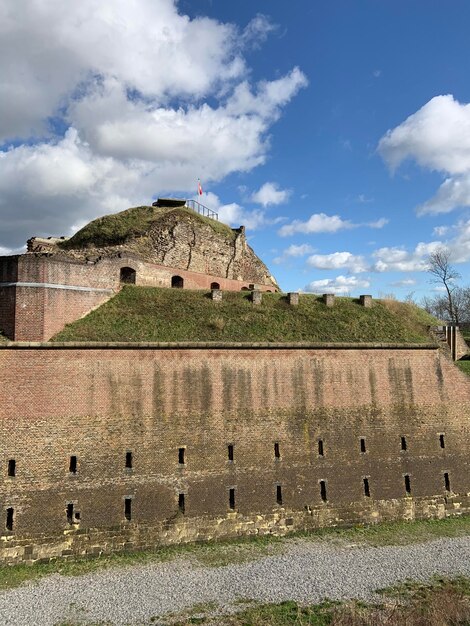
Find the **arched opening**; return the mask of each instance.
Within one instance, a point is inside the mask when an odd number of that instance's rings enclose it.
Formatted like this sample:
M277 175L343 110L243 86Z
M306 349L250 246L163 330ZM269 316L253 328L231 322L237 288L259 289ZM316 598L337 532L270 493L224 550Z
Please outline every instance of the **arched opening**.
M171 283L171 287L174 288L183 288L184 284L184 282L183 277L175 275L177 276L172 276Z
M266 290L266 293L272 293L272 291L270 290Z
M136 271L133 269L129 267L124 267L120 269L120 283L125 284L135 284L136 282Z
M213 289L220 289L220 284L216 282L212 282L210 288Z
M247 287L245 286L241 288L241 291L249 291L251 290Z

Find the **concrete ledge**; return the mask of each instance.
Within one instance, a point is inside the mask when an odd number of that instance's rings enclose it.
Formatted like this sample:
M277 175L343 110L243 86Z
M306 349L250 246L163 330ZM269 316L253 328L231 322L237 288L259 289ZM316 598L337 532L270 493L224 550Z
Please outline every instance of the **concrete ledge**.
M438 350L438 345L434 343L383 343L379 342L373 343L345 343L320 342L316 343L304 342L290 342L286 343L274 342L236 342L232 343L222 342L8 342L0 345L0 350L11 349L68 350L111 349L148 349L152 350L197 349L264 349L268 350L273 349L299 350L303 349L330 350L359 350L363 349L370 350Z

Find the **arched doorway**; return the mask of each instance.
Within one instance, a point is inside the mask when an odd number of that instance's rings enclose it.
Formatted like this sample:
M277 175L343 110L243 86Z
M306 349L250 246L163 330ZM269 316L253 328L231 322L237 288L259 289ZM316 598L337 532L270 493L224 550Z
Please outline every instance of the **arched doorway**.
M184 284L184 282L183 277L175 275L177 276L172 276L171 283L171 287L174 288L183 288Z
M241 288L241 291L249 291L251 290L247 287L245 286Z
M136 271L132 268L128 267L124 267L120 269L120 283L125 284L135 284L136 282Z
M220 289L220 284L216 282L212 282L210 288L213 289Z

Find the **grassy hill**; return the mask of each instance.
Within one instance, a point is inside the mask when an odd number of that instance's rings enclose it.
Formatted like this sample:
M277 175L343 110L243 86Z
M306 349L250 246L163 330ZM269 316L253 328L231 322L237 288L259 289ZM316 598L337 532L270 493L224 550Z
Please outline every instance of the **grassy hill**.
M126 286L112 299L85 317L69 325L51 341L145 341L166 342L191 341L264 342L429 342L427 326L436 324L437 320L418 307L392 300L374 301L372 308L366 309L350 298L337 298L334 308L327 308L319 297L314 295L301 295L299 307L291 307L283 294L264 294L262 305L254 306L245 292L224 292L222 303L213 302L206 292Z
M141 206L127 209L118 213L104 216L93 220L68 239L59 243L58 247L65 250L74 248L110 246L121 244L130 239L145 235L153 223L161 219L168 214L173 213L179 216L187 215L198 222L209 226L218 233L231 239L235 236L233 230L224 223L205 217L186 207L169 207Z

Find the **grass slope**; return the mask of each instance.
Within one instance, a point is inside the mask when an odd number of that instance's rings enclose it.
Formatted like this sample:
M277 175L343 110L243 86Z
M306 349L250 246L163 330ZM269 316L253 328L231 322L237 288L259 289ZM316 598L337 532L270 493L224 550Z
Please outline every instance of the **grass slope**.
M428 342L427 326L437 323L435 319L418 307L394 301L375 301L371 309L360 306L357 301L349 298L337 298L334 308L327 308L317 296L301 295L299 307L291 307L283 294L264 294L262 305L253 307L249 295L242 292L224 292L222 303L212 302L208 294L201 291L179 290L126 286L112 299L82 319L71 324L54 337L52 341L145 341L167 342L190 341L256 342Z
M200 215L191 209L184 207L171 208L148 206L141 206L128 209L115 214L107 215L96 219L87 224L70 238L58 244L60 248L69 249L82 248L88 246L104 247L123 243L129 239L145 235L152 223L159 220L166 214L172 212L189 215L194 219L211 227L216 232L232 239L235 237L231 228L225 224Z

